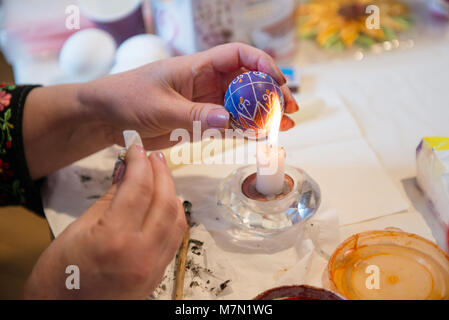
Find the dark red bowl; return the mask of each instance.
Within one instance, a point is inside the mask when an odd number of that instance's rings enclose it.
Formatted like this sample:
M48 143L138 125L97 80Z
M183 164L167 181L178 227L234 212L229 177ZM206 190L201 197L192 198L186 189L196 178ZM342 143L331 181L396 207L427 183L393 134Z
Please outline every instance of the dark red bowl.
M254 300L315 300L345 300L344 298L328 290L314 287L306 285L293 285L291 286L283 286L267 290L255 297Z

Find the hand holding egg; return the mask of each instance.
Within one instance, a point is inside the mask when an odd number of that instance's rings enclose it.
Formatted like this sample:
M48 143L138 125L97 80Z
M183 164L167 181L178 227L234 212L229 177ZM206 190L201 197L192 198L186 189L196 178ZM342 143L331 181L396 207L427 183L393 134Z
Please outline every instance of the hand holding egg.
M122 130L133 129L138 131L147 149L160 149L178 143L178 141L170 141L170 134L174 129L182 128L191 131L193 127L193 121L200 121L202 131L211 128L224 129L230 126L230 114L223 106L226 90L234 78L248 70L256 70L269 76L280 85L270 84L266 89L284 99L284 113L292 113L297 111L298 107L285 83L285 79L273 60L269 55L262 51L244 44L234 43L219 46L196 54L161 60L131 71L114 75L88 83L81 92L81 98L85 104L94 106L93 110L98 113L98 118L105 122L105 126L110 132L114 143L122 143ZM281 123L281 130L288 130L294 126L294 122L284 114Z

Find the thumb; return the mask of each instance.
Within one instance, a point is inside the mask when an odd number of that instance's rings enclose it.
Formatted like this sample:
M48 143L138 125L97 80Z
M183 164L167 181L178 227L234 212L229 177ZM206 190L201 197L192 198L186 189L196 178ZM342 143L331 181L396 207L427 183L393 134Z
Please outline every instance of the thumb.
M228 111L224 107L220 105L205 103L192 103L186 110L187 114L183 116L182 123L183 127L191 131L194 121L200 121L202 130L205 130L210 128L223 129L229 128L229 120L230 116Z

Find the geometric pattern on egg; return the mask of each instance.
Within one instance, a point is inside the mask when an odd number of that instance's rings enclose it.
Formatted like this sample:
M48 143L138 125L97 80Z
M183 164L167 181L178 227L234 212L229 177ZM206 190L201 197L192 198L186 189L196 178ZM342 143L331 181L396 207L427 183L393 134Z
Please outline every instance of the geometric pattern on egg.
M262 72L251 71L239 75L231 82L226 92L225 97L224 105L230 114L231 126L235 129L240 129L244 131L251 130L257 133L261 130L268 130L267 126L273 101L277 96L279 100L282 115L284 111L284 98L281 90L277 82L270 76Z

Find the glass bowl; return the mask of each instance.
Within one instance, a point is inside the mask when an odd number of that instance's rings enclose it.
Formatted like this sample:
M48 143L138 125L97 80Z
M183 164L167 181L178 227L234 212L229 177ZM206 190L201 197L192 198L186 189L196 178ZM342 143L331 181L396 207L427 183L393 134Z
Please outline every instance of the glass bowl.
M348 299L355 300L438 300L449 299L449 256L435 244L417 235L390 228L382 231L368 231L353 235L344 241L336 250L330 258L324 280L325 287L340 294Z

